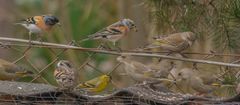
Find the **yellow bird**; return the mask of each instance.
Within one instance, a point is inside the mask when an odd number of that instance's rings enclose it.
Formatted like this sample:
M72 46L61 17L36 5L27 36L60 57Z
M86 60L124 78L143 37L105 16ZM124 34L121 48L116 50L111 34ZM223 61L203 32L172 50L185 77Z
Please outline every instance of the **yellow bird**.
M80 88L85 89L90 92L100 92L104 90L107 86L109 83L111 79L112 78L108 75L102 75L98 77L97 77L85 82L79 84L79 86L78 84L76 88Z
M3 59L0 59L0 80L15 80L19 79L23 77L29 76L33 76L33 73L29 71L27 71L23 68L15 64L10 62Z

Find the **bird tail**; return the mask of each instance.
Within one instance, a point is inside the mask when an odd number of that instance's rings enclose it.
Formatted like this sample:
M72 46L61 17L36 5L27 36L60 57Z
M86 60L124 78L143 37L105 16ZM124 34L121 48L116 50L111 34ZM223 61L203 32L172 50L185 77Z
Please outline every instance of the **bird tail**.
M85 82L82 83L81 82L78 86L77 84L77 88L91 88L95 86L95 85L90 84Z
M27 76L33 77L34 75L34 73L30 71L23 71L21 72L16 72L16 74L21 76L22 77L29 77Z

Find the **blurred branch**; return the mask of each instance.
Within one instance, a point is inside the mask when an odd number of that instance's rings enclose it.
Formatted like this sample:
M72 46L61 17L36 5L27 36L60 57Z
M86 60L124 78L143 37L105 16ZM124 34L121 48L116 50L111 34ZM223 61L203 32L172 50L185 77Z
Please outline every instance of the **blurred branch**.
M34 41L30 42L33 44L31 47L40 48L47 48L64 49L68 49L84 51L100 53L105 54L117 55L121 55L123 54L135 56L150 57L154 57L166 59L176 60L190 62L201 63L205 64L209 64L223 66L236 67L240 67L240 65L239 64L235 64L220 62L206 60L192 59L188 58L184 58L169 56L157 54L141 53L123 52L113 51L103 50L95 48L86 48L69 45L60 44L44 42ZM11 46L28 47L29 45L29 40L20 39L12 38L0 37L0 41L15 42L20 42L17 44L6 43L5 45ZM27 45L22 44L18 44L20 43L24 43Z

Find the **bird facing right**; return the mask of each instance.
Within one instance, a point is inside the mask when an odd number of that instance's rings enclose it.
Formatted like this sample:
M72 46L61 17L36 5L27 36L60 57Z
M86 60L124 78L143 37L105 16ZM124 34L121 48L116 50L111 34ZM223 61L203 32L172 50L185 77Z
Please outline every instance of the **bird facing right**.
M43 32L49 32L52 28L54 25L59 24L60 24L58 18L54 16L50 15L42 15L38 16L35 16L27 18L22 20L21 22L15 24L19 24L23 26L27 29L29 30L29 40L31 40L31 35L34 34L41 34ZM38 36L39 38L39 35Z
M180 33L169 34L169 35L163 37L159 36L156 36L153 38L154 40L155 41L143 49L147 49L160 48L167 51L171 52L175 52L179 53L185 50L191 46L192 46L192 45L196 39L196 35L194 33L190 32L182 32Z
M79 84L79 86L78 84L76 88L84 89L85 90L89 92L102 92L108 85L111 79L112 78L108 75L102 75L97 77L96 77L85 82Z
M162 78L160 78L161 75L160 74L161 72L153 70L148 66L139 62L135 61L130 59L131 56L129 55L123 55L118 57L117 56L117 60L122 63L124 64L124 68L128 76L129 75L134 80L138 82L156 83L159 83L164 81L173 82L175 81L173 81L168 79Z
M135 29L133 30L137 31L134 21L133 21L130 19L123 19L117 22L112 24L113 25L108 26L97 32L91 35L89 35L87 39L80 40L82 41L80 42L88 40L99 40L97 39L106 40L112 42L114 45L115 47L115 43L123 37L127 35L127 34L131 29Z

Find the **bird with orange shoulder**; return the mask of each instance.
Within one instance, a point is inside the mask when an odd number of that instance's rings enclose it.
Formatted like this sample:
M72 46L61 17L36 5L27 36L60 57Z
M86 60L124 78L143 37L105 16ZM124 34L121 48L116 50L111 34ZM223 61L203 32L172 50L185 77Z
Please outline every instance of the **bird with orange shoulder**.
M29 30L29 40L31 43L31 38L32 34L38 34L38 35L44 32L49 32L52 28L53 26L57 24L60 25L59 20L56 16L48 15L38 15L40 16L35 16L24 19L17 23L15 24L19 24L23 26L27 29ZM38 37L42 38L39 36L38 36Z
M125 36L128 35L128 32L133 29L133 30L137 31L136 25L135 24L133 20L129 19L121 19L121 20L117 22L112 24L113 25L108 26L93 34L88 36L88 38L81 40L79 41L81 42L89 40L104 40L112 42L115 47L116 43L116 42Z

